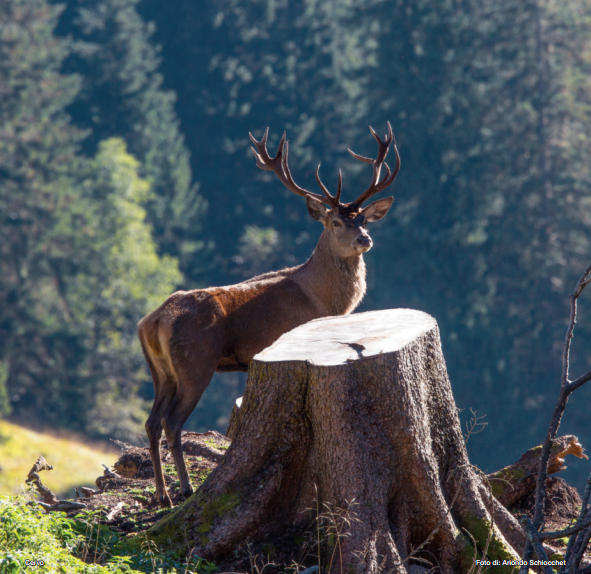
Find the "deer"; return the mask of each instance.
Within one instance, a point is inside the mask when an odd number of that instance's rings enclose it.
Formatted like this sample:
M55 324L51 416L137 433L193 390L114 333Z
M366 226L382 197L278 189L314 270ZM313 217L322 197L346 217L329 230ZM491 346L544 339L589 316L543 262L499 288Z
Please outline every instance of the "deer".
M320 317L351 313L361 301L366 292L366 271L363 255L372 248L373 243L365 225L383 219L395 198L386 197L362 207L363 203L392 184L400 169L400 157L389 121L386 134L382 140L370 125L370 132L379 145L376 158L362 156L348 148L348 152L356 159L372 166L370 186L353 201L341 203L342 173L339 168L336 193L332 195L319 177L320 163L315 172L321 195L302 188L294 181L288 163L288 142L284 131L274 158L267 151L268 127L259 141L249 132L257 167L274 173L287 189L305 198L309 215L323 224L323 230L310 258L301 265L262 274L233 285L174 292L158 308L141 319L138 325L138 336L154 382L154 402L145 426L155 477L155 500L158 505L172 507L172 502L165 485L160 454L160 444L163 428L177 471L182 499L190 496L193 491L183 457L181 441L181 429L216 371L246 371L253 356L274 342L279 336L304 323ZM392 170L385 160L392 146L397 164Z

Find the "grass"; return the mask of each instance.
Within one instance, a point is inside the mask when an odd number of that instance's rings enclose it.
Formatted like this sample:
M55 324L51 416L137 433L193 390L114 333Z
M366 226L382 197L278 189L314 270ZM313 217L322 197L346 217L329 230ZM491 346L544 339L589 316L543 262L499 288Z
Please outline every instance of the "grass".
M110 570L100 565L86 563L75 555L84 542L83 537L76 532L73 521L69 520L61 513L46 513L37 506L28 504L24 498L12 499L0 498L0 574L17 574L32 566L39 572L101 573L106 572L134 572L123 561Z
M9 495L21 492L28 472L40 454L54 467L52 471L42 473L41 478L44 484L61 496L71 495L73 488L82 485L95 486L95 478L103 473L102 463L111 466L117 458L117 452L104 447L91 446L73 438L58 437L48 433L36 432L6 421L0 421L0 495Z
M141 533L125 537L100 523L97 511L82 511L73 519L60 512L46 513L34 500L37 494L24 491L24 482L29 471L40 454L55 468L41 474L42 482L59 495L66 498L75 486L94 485L96 477L103 473L102 463L111 467L118 455L115 451L104 447L91 446L73 438L58 437L49 433L36 432L6 421L0 421L0 574L19 574L30 570L41 573L104 574L136 574L147 573L170 574L210 574L216 570L216 565L200 558L163 553ZM133 494L144 496L151 487Z
M0 497L0 574L19 574L30 569L40 573L97 574L138 574L142 573L177 574L212 574L216 569L215 564L198 558L182 559L166 554L160 554L157 547L146 538L145 543L137 537L132 543L98 522L92 512L82 513L74 520L59 512L47 513L24 496L16 497Z

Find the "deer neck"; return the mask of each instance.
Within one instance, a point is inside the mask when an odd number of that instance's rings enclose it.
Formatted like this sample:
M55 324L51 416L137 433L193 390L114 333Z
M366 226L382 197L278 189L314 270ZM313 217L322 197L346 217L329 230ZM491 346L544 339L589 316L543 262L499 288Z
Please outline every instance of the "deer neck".
M316 304L321 315L336 315L347 314L354 310L361 301L366 291L366 270L364 260L361 254L346 258L336 256L331 250L326 232L323 232L314 251L309 259L295 271L293 278Z

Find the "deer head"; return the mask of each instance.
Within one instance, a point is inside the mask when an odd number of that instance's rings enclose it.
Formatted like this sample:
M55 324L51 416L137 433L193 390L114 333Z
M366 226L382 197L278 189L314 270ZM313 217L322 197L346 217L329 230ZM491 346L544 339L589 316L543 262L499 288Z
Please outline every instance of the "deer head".
M370 132L378 144L378 152L376 158L370 158L357 154L348 148L349 153L355 158L372 166L372 177L369 187L353 201L348 203L341 202L342 174L339 170L336 194L332 195L322 181L319 174L320 162L316 170L316 180L323 194L317 194L299 186L294 180L288 165L288 155L289 145L284 131L275 157L271 157L267 151L268 126L259 142L249 133L257 165L261 169L274 172L285 187L291 191L306 198L309 214L324 225L326 238L333 253L338 257L345 258L359 255L372 249L372 240L365 228L366 224L382 219L391 207L394 197L380 199L362 208L363 202L392 184L400 169L400 158L390 123L388 121L386 134L383 141L370 125ZM395 168L391 170L385 160L392 142L396 160ZM382 168L386 169L386 174L382 178Z

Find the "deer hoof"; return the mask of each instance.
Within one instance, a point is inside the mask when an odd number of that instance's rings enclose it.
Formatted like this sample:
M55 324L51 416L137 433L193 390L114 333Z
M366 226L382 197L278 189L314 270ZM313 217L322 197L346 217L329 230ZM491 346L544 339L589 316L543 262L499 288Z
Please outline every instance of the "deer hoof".
M170 508L173 506L172 501L170 497L167 492L165 492L160 496L156 493L154 494L154 498L155 502L158 506Z
M188 488L184 489L181 493L182 500L183 499L185 499L192 495L194 491L193 490L193 489L189 484Z

